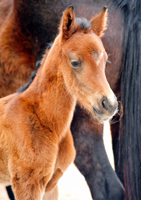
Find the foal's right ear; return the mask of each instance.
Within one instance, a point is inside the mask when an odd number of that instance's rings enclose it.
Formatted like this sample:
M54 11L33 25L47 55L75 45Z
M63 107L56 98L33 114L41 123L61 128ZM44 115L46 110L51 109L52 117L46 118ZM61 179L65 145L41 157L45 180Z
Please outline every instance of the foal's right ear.
M107 25L107 9L108 11L107 7L104 7L101 13L99 14L91 20L92 28L91 28L98 36L102 36L103 35L103 31L106 29Z
M60 30L62 33L62 37L65 39L67 39L74 33L75 29L75 20L74 7L72 6L70 6L64 11L60 26Z

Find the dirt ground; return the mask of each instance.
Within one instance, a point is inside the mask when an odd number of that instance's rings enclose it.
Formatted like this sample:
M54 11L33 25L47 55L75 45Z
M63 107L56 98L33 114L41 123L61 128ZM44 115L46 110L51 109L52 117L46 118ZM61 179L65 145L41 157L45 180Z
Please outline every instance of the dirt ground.
M92 200L90 192L86 182L85 181L84 177L83 177L74 165L73 163L68 169L63 176L59 181L59 200ZM111 146L111 140L108 123L105 124L104 139L105 146L107 153L108 151L108 156L112 166L114 167L113 162L113 156ZM6 193L5 188L3 185L0 185L0 200L9 200L9 199Z

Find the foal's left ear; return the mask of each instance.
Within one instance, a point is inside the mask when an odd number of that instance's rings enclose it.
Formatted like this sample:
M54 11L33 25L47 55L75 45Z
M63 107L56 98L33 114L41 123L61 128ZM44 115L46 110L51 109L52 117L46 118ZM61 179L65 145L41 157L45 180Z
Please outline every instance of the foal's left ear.
M64 11L60 27L60 31L62 31L62 35L64 39L68 39L74 32L75 30L75 20L74 7L72 6L70 6Z
M99 37L103 35L103 31L107 28L107 9L108 11L107 7L104 7L101 13L99 14L91 20L92 27L91 28Z

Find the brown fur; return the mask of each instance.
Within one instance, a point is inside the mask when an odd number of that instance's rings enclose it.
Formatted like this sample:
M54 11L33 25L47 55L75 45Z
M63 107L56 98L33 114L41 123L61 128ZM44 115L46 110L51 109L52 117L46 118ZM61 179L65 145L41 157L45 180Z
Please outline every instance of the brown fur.
M107 9L105 6L103 9L103 12L102 12L98 15L92 20L91 19L92 27L92 28L99 37L103 35L103 32L106 28L106 20L105 20L107 17Z
M70 126L77 100L93 116L103 121L108 119L114 115L117 105L115 97L106 79L104 71L107 55L100 39L94 32L97 32L91 28L86 31L81 29L79 25L75 23L75 15L72 6L64 11L60 27L60 31L50 51L45 55L40 68L34 80L28 89L21 93L16 93L0 99L0 164L0 182L11 182L14 193L17 200L38 200L42 199L46 187L47 199L57 199L57 182L67 168L74 159L75 153L72 136L70 130ZM105 102L100 103L105 96L113 109L112 111L105 108ZM103 18L97 18L98 26L103 26L103 20L107 18L103 14ZM81 60L81 64L78 68L73 66L71 62ZM98 52L96 58L94 52ZM99 61L97 65L97 58Z

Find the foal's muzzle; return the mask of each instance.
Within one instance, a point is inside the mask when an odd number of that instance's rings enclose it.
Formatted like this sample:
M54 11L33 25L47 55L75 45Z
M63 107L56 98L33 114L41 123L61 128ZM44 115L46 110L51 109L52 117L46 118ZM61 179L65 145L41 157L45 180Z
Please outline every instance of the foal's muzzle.
M108 112L112 114L117 110L118 104L117 100L115 99L114 103L111 103L104 95L103 97L100 101L100 107L103 112Z
M98 108L93 108L96 115L100 120L105 121L109 119L115 114L116 114L116 113L118 109L118 103L115 96L114 101L112 101L105 96L104 96L100 99L99 104L99 108L97 109Z

